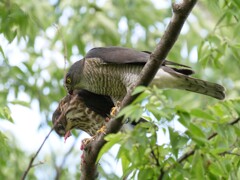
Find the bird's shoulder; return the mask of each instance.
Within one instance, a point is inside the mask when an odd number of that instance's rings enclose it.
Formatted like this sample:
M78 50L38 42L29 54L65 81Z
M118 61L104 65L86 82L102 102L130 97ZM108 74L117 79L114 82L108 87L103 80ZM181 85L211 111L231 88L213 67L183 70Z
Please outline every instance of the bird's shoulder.
M86 56L85 57L86 60L93 58L97 58L101 59L101 61L105 63L122 64L145 64L147 61L150 55L149 53L135 50L135 49L120 47L115 46L111 46L109 47L98 47L94 48L87 52Z

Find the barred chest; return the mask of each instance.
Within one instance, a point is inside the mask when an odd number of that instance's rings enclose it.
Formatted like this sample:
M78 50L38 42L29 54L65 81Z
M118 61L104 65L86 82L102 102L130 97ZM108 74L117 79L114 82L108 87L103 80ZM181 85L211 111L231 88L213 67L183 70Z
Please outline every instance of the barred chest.
M127 92L129 87L135 83L137 79L142 68L142 66L140 65L118 64L103 63L100 59L94 58L90 60L87 60L85 63L83 74L85 81L84 83L83 81L84 87L85 87L90 91L99 94L112 96L113 100L121 101L123 99Z
M86 132L90 135L92 136L96 134L97 130L101 128L106 123L106 119L89 108L84 105L83 103L79 103L79 101L75 101L75 102L70 104L65 115L66 117L67 123L70 124L72 130L74 128L82 130Z

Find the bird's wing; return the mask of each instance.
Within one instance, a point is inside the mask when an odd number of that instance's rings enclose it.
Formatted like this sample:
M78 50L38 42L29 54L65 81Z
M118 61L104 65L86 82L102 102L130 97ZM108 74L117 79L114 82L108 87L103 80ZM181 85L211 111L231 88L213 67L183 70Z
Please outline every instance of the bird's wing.
M152 52L146 51L138 51L133 49L121 47L111 46L109 47L97 47L92 49L87 53L85 57L86 59L91 58L99 58L105 63L124 64L145 64L149 58L151 53ZM177 72L185 75L189 75L194 74L194 71L188 66L173 62L172 61L164 60L163 65L163 66L167 66Z
M114 106L113 102L109 96L105 96L96 94L86 90L83 90L83 89L78 92L78 95L87 107L91 109L97 113L104 117L108 117L108 114L109 116L111 110ZM147 119L141 118L136 122L134 121L130 123L134 126L138 124L138 123L147 122L149 121L145 120Z
M111 110L114 106L113 102L109 96L106 96L93 93L89 91L85 90L81 89L83 90L79 90L78 95L87 107L89 108L98 114L99 114L103 117L108 117L108 114L109 116Z
M110 47L97 47L92 49L86 54L85 58L100 58L103 62L107 63L122 64L145 64L150 56L151 55L145 52L137 51L133 49L121 47L116 47L112 46Z

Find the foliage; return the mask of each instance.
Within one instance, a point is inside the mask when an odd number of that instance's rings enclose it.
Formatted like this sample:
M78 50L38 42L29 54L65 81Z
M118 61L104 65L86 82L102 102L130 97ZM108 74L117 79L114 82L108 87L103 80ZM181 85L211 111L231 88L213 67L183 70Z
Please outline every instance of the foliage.
M227 124L239 116L239 101L238 97L240 86L239 76L240 56L239 45L240 39L239 34L240 5L238 0L216 0L212 1L200 0L190 16L176 44L170 53L168 59L191 66L197 72L195 76L222 84L227 88L227 100L220 102L210 98L182 91L170 90L159 91L155 88L147 88L139 87L135 92L143 92L132 105L124 109L121 113L133 119L138 119L143 113L151 122L139 125L131 132L112 135L107 137L108 142L101 152L105 152L115 144L121 144L117 157L122 162L123 175L135 176L141 179L151 179L159 176L161 168L166 179L181 179L185 178L208 179L235 179L240 178L239 165L239 124L231 126ZM12 117L13 105L20 105L33 110L33 106L37 104L41 121L39 125L39 133L43 132L51 126L50 118L57 102L66 94L63 85L65 58L68 65L82 57L91 47L114 45L132 47L141 50L153 50L159 41L171 15L170 1L163 1L167 4L156 1L130 1L126 0L118 1L73 1L61 0L52 1L0 0L0 69L1 73L0 90L0 126L7 122L14 125L16 120ZM7 129L0 128L1 159L0 179L6 179L8 174L10 179L21 176L28 159L27 149L15 143L18 139L11 128ZM60 168L62 171L62 179L79 176L79 162L70 163L77 164L74 172L68 170L67 166L56 167L58 160L58 152L53 152L44 158L49 159L55 154L51 165L36 166L28 178L38 179L39 172L45 171L51 167L51 178ZM176 161L184 154L194 149L196 153L180 163ZM169 143L159 143L162 138L159 134L165 134L169 139ZM116 180L116 175L110 175L106 171L101 174L102 178L112 177ZM16 163L16 172L12 173L8 169ZM215 131L218 135L210 140L207 139ZM179 123L183 126L184 131L179 131L177 127ZM73 153L74 156L79 156L79 151ZM73 157L73 161L80 161Z
M123 171L123 177L127 176L131 179L135 176L139 179L154 179L164 172L164 179L182 179L186 178L193 179L198 179L204 177L208 179L223 179L239 178L240 149L239 148L240 142L238 137L240 132L239 125L230 125L229 122L239 118L239 111L240 99L228 100L207 107L205 111L197 108L187 110L177 106L171 108L165 106L156 112L164 111L168 113L167 117L163 114L159 115L154 114L155 110L149 111L154 115L153 119L158 120L158 127L154 125L150 122L138 124L132 131L125 133L120 132L116 134L109 135L105 138L108 142L101 150L99 157L117 143L121 145L117 157L121 160ZM155 97L155 101L147 101L143 108L149 110L147 107L152 107L153 104L159 103L157 99L162 102L163 100L161 93L156 89L145 88L141 95L150 99ZM128 114L130 118L135 118L136 114L135 107L139 107L136 102L121 111ZM157 132L158 128L163 130L165 134L168 133L170 141L169 143L161 143L161 138ZM174 125L176 122L176 118L179 123L185 127L185 131L181 132L174 129ZM182 158L188 153L194 151L192 155ZM167 101L161 104L169 104ZM211 137L216 133L216 137ZM170 113L173 116L168 116Z

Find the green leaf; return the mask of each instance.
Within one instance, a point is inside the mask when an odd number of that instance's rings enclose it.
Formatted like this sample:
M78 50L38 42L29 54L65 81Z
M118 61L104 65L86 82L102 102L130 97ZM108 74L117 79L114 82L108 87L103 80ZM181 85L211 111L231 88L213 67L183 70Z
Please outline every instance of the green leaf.
M2 55L4 60L6 60L6 58L3 50L1 46L0 47L0 51Z
M184 111L178 111L179 118L179 122L186 127L188 127L190 123L190 114L188 112Z
M144 92L139 95L137 97L132 103L134 105L135 104L139 104L143 102L147 97L148 95Z
M30 108L30 103L25 101L17 100L12 101L8 102L14 105L19 105L24 106Z
M178 158L178 152L179 150L177 146L178 144L179 137L179 133L175 132L171 127L168 127L170 138L170 143L172 147L172 151L175 157Z
M132 95L135 95L143 92L147 90L148 88L144 86L138 86L133 90Z
M122 155L124 156L121 156L121 159L122 167L124 175L127 175L124 173L130 173L128 172L130 163L131 163L126 156ZM125 153L127 153L126 151Z
M141 169L141 171L139 171L138 175L138 179L143 180L153 179L154 175L153 169L154 170L153 168L148 168L146 169Z
M98 162L104 153L105 153L114 145L118 143L119 143L122 138L122 133L117 133L119 134L110 134L105 137L105 140L108 141L101 149L98 155L96 162Z
M214 174L216 177L220 178L221 176L226 177L226 171L225 173L223 169L222 169L220 164L218 163L220 162L216 162L212 163L209 167L210 172Z
M203 119L215 120L215 117L205 111L204 111L200 109L192 109L190 113L190 114Z
M202 146L205 144L209 143L206 137L206 136L200 128L192 123L191 123L189 127L188 128L187 134L199 145Z
M201 180L204 176L204 172L203 159L203 155L201 155L199 150L196 150L193 157L192 164L192 168L191 168L193 173L195 174L196 179L197 179Z
M7 107L3 107L5 108L0 109L0 118L8 120L11 122L13 122L13 118L12 120L10 109Z
M139 105L131 105L133 104L129 105L125 107L118 113L117 118L123 116L124 116L124 119L130 118L132 120L137 120L142 116L143 112L143 108Z

